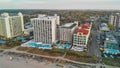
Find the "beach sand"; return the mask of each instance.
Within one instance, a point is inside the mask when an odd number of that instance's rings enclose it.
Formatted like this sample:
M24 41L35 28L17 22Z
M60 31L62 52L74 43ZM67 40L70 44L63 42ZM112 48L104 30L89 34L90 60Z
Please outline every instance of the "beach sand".
M53 64L46 65L46 63L44 62L40 62L40 63L36 61L31 60L33 61L20 58L18 59L9 60L9 57L7 56L3 56L1 57L0 58L0 68L56 68L55 66L53 67Z
M2 51L0 49L0 68L100 68L100 66L101 64L92 65L91 63L91 65L83 64L79 63L69 62L68 61L63 64L61 64L65 67L60 67L61 63L59 66L58 63L55 59L42 58L44 57L33 55L35 54L30 54L22 52L16 52L18 51L12 52L8 51L10 50ZM105 68L120 68L120 67L117 67L105 65L104 64Z
M56 63L48 62L44 61L46 62L41 62L31 59L27 59L20 57L11 56L7 55L0 55L0 68L61 68L63 67L60 67L56 66ZM65 65L65 67L64 68L78 68L70 65L69 65ZM12 57L12 60L10 60L10 57Z

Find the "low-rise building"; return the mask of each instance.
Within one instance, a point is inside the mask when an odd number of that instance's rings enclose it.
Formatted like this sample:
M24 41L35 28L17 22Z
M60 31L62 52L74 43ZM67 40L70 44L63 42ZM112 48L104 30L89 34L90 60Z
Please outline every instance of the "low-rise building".
M104 42L104 52L102 53L113 54L118 54L119 52L119 45L117 41L114 36L110 33L106 33L106 40Z
M105 32L111 31L110 30L107 24L105 23L101 23L99 26L99 30Z
M81 26L77 28L79 29L76 29L73 35L73 45L72 49L78 51L84 51L87 47L88 40L90 33L92 24L91 26L91 23L86 23L81 25L79 25Z
M115 37L118 42L120 48L120 30L119 29L113 32L113 33Z

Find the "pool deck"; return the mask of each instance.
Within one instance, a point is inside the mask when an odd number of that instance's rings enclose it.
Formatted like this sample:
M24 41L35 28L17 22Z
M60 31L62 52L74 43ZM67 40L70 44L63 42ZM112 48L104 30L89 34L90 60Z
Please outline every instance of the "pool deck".
M69 49L71 48L71 44L56 44L56 47L62 49L66 48Z

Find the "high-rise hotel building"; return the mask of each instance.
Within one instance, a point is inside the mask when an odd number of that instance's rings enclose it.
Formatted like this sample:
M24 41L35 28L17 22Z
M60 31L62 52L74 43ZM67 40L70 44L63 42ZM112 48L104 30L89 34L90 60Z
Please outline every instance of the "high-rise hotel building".
M115 14L111 14L109 17L109 24L111 24L116 28L120 28L120 13L113 13Z
M0 20L0 35L6 37L6 38L10 38L15 37L23 33L24 30L23 17L22 13L18 13L18 15L11 15L11 16L7 13L3 13L2 15L1 13Z
M57 25L59 25L59 16L56 15L56 14L53 16L39 15L38 18L32 18L31 21L33 25L34 29L33 28L34 36L34 41L38 43L49 44L50 44L56 40L56 38L57 34L56 36L57 27L56 29Z
M63 25L59 27L59 33L60 31L59 36L60 38L59 39L61 42L72 43L73 35L74 30L78 27L78 22L76 21L73 23L68 23Z

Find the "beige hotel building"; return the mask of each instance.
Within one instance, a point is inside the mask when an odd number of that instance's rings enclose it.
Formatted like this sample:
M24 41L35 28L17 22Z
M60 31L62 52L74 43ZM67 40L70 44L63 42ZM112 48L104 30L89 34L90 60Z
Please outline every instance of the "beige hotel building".
M5 36L3 37L10 38L15 37L23 33L24 30L23 17L22 13L18 13L18 15L11 15L11 16L7 13L3 13L2 15L1 13L0 20L0 36Z

